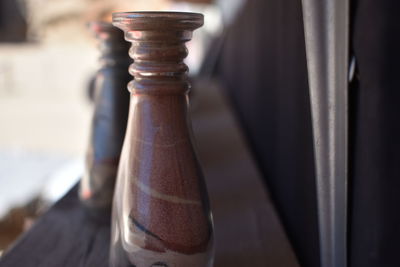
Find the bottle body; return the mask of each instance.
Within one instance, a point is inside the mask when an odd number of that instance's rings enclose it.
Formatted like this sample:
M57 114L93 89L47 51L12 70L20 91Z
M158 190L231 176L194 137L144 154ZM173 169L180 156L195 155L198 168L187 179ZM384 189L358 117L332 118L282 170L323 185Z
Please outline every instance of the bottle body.
M113 211L111 261L113 267L134 266L138 267L157 266L182 267L186 266L201 267L212 266L213 235L210 211L205 184L193 147L189 121L187 114L187 98L185 93L181 94L157 96L132 94L127 133L120 162Z
M132 79L127 70L131 60L127 55L129 48L129 44L123 39L123 32L113 26L109 23L101 22L93 22L88 25L93 33L94 32L99 42L101 68L97 71L94 81L94 102L95 106L94 110L88 147L86 152L85 171L81 181L79 195L82 202L89 209L95 211L111 211L112 201L118 166L121 151L126 127L129 105L129 94L126 89L126 84Z
M124 68L104 67L97 72L95 80L95 90L94 95L95 107L88 147L86 153L85 172L81 182L80 198L87 207L95 209L103 209L110 210L112 201L118 166L121 151L126 127L129 103L129 93L124 89L129 76Z
M201 14L172 12L123 12L113 14L113 24L125 32L125 39L133 43L129 53L135 62L128 68L134 79L128 86L131 96L128 125L118 170L117 184L113 204L112 229L110 263L111 267L125 267L129 266L142 267L158 266L179 267L212 267L213 227L206 187L198 161L193 147L190 122L187 110L189 85L187 81L187 67L182 60L188 55L185 43L191 39L192 31L201 26L204 18Z

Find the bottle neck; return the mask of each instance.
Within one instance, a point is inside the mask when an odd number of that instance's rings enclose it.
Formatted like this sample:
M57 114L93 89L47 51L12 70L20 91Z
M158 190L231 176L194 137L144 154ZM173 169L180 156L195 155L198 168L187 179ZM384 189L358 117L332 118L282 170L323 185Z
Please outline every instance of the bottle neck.
M183 94L189 90L189 86L187 79L188 67L183 61L188 53L185 43L191 38L191 31L179 30L181 31L154 31L149 30L145 31L128 31L124 37L133 43L129 53L134 62L129 68L129 73L136 78L129 85L129 89L131 93L160 95Z
M166 145L171 144L180 140L190 140L187 109L188 105L188 99L187 95L190 88L187 78L188 69L187 65L183 62L188 53L185 43L191 39L192 35L192 29L185 30L179 27L166 28L166 30L156 27L154 29L145 27L139 29L137 30L129 30L125 31L125 39L133 43L128 53L134 62L129 66L129 73L135 78L128 84L128 88L131 93L130 118L130 125L134 125L132 134L144 142L154 142L160 145Z
M100 64L102 68L115 68L122 69L127 72L127 69L132 62L132 60L127 55L129 49L129 45L123 39L117 40L119 39L107 39L103 40L99 43L100 57Z
M102 68L111 67L118 67L125 68L132 62L127 55L129 49L129 43L124 40L124 33L115 27L110 23L99 21L93 21L88 24L89 28L95 36L98 42L99 50L101 54L100 59L100 63Z

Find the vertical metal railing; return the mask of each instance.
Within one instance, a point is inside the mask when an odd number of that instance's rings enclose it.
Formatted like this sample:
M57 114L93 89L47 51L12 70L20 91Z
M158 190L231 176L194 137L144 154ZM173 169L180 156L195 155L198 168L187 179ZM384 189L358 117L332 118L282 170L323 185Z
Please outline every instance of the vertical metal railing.
M347 261L347 188L348 130L348 86L349 0L303 0L303 12L310 93L314 140L314 147L316 167L316 180L318 204L321 267L346 267Z

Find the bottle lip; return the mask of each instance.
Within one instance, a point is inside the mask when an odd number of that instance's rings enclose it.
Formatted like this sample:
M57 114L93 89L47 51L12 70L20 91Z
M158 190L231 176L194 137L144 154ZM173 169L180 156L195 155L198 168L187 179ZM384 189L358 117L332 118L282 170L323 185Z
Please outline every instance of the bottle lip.
M103 31L113 31L117 30L112 24L111 22L103 21L91 21L87 23L87 26L89 29L90 30L97 33Z
M91 21L87 23L87 27L90 32L97 38L101 40L108 40L112 41L113 40L118 41L123 40L124 36L122 31L118 28L114 26L111 22L101 21Z
M203 19L203 15L199 13L186 12L166 11L133 11L131 12L114 12L113 15L113 19L117 19L122 18L120 19L139 18L163 18L184 19Z
M141 11L139 12L117 12L112 14L113 20L113 24L118 27L124 30L135 30L162 29L168 29L178 28L182 29L193 30L202 26L204 22L204 16L199 13L182 12L166 11Z

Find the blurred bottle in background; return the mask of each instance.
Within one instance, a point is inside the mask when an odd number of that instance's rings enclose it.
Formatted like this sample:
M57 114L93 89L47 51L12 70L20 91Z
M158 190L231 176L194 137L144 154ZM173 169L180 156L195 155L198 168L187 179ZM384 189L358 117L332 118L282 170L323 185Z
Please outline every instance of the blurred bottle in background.
M80 186L80 198L87 207L97 210L110 210L114 189L115 180L128 117L129 101L129 93L127 89L127 85L131 78L128 72L128 67L132 60L128 57L129 43L125 41L123 32L106 22L91 22L89 27L94 33L99 42L99 46L101 53L101 67L95 76L93 89L95 108L92 123L89 144L86 154L85 171Z

